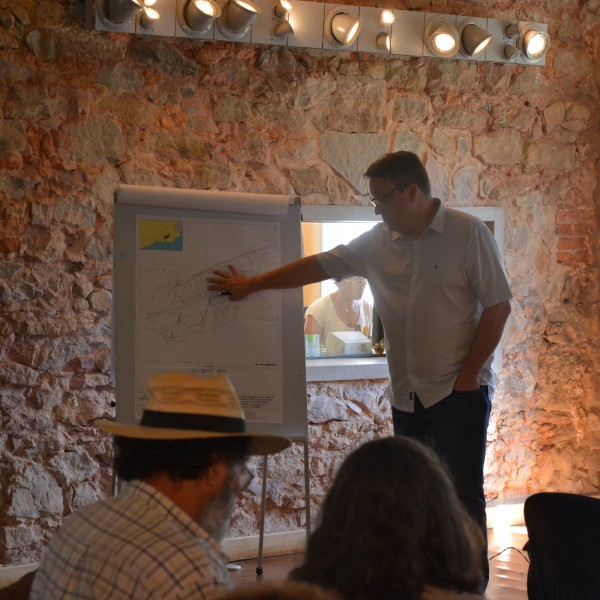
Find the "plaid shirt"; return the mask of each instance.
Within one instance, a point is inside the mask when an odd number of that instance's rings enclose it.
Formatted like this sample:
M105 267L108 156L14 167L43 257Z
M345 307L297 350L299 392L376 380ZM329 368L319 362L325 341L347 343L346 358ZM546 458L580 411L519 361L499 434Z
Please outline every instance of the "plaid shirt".
M112 599L210 599L233 587L226 566L227 559L217 542L175 504L156 489L140 481L134 481L128 484L121 495L88 506L69 518L54 536L45 552L37 572L30 595L31 600L73 599L84 600Z

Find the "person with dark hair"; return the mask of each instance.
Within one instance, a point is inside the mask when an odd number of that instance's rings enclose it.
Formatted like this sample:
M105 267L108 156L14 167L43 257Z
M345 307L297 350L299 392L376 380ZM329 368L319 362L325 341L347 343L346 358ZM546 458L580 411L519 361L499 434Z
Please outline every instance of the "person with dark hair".
M221 596L216 600L343 600L338 594L324 589L320 586L300 581L283 581L274 584L262 583L249 587L243 587L229 592Z
M367 442L348 456L340 468L321 508L317 526L310 538L303 564L290 573L290 579L309 582L337 592L345 600L473 600L480 597L483 585L483 539L478 527L464 510L445 467L435 452L418 441L401 435Z
M385 344L391 381L391 397L394 432L414 437L431 444L447 463L454 479L459 496L486 536L486 523L483 469L493 386L492 358L510 312L511 293L495 238L483 222L467 213L444 206L440 200L431 196L429 177L419 158L411 152L401 151L384 156L367 168L373 206L383 222L345 245L289 263L275 270L253 276L244 276L232 265L229 270L215 269L207 289L228 292L230 300L237 301L259 290L297 287L330 278L365 277L369 283L385 334Z
M132 425L104 420L96 421L99 428L115 435L115 472L121 481L127 482L119 496L94 503L71 516L54 536L45 551L33 582L30 598L34 600L73 599L209 599L233 587L220 544L227 528L235 500L253 477L244 464L248 455L277 452L289 446L290 440L282 436L246 433L244 415L238 398L227 376L200 377L182 373L162 373L151 377L148 387L149 400L139 425Z

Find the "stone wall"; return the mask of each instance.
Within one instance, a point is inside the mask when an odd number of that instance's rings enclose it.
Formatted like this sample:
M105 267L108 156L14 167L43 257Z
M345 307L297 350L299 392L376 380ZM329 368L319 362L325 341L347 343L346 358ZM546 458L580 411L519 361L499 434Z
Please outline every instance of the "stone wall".
M491 502L514 502L539 489L598 493L600 464L599 335L598 164L599 0L495 1L493 15L476 3L414 0L385 6L481 16L514 17L548 23L553 44L544 67L407 58L103 33L85 29L82 2L62 0L0 0L0 419L0 565L34 562L66 514L110 492L110 441L91 426L95 418L113 415L114 391L109 381L111 316L113 193L118 183L302 195L309 204L367 204L366 187L361 174L372 159L395 149L412 149L424 159L436 193L451 205L500 206L506 210L505 257L515 297L504 341L505 356L489 434L487 493ZM312 498L315 510L342 457L363 440L391 433L384 380L309 385ZM303 526L302 447L296 446L270 462L267 531L280 531ZM235 512L233 530L238 536L256 532L257 481Z

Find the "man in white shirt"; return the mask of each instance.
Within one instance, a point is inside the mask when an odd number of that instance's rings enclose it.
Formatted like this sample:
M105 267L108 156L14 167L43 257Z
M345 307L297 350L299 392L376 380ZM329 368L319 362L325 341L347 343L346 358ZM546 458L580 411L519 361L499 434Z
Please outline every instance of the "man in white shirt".
M483 222L463 212L448 208L431 195L429 178L420 160L413 153L401 151L386 156L372 164L366 172L376 213L381 215L383 222L346 245L290 263L267 273L246 278L231 265L228 271L216 269L207 289L228 292L233 302L259 290L298 287L333 277L361 276L368 280L384 328L392 388L392 410L395 433L415 437L433 446L450 467L461 500L486 534L483 469L493 376L491 369L492 356L510 312L511 293L495 240Z
M161 373L149 379L149 402L138 426L106 421L97 422L100 428L115 435L115 470L120 480L128 482L120 495L89 505L70 517L52 539L44 554L32 585L30 599L61 599L211 599L232 587L220 543L227 528L235 499L252 479L244 461L249 454L265 454L282 450L291 443L286 437L246 433L241 405L226 375L203 377L179 373Z

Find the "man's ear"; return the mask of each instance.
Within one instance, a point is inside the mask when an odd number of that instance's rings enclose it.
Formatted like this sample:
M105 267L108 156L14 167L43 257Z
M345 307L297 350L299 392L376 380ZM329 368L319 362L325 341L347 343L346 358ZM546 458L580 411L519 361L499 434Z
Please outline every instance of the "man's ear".
M419 190L419 189L416 183L411 183L407 188L410 200L414 200L416 197Z
M221 490L229 475L229 468L227 464L224 460L220 459L210 465L200 478L206 487L206 489L212 491L216 490L220 491Z

